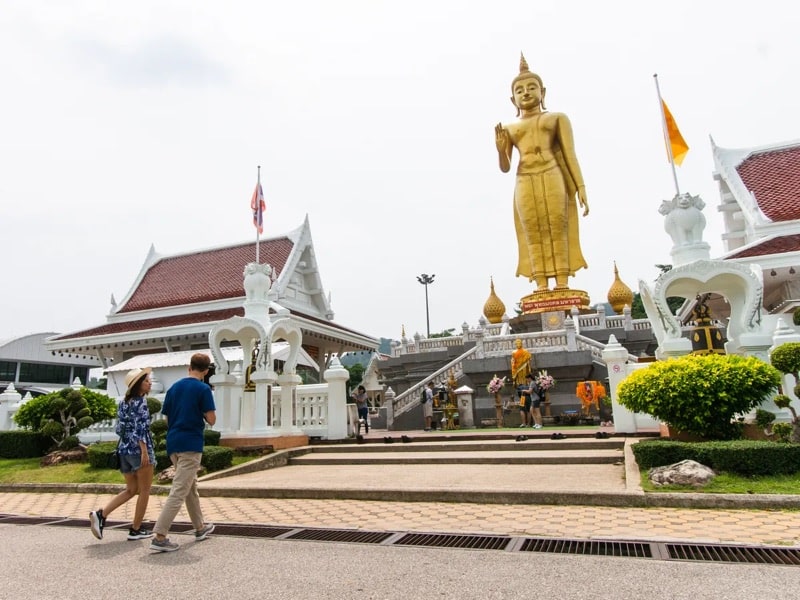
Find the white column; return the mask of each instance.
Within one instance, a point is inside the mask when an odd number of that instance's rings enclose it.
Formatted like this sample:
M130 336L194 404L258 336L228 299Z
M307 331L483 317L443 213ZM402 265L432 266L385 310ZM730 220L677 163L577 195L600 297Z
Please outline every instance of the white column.
M281 389L281 421L279 429L282 434L298 435L303 432L294 424L294 407L295 389L302 381L301 377L295 374L282 374L277 377L277 382Z
M628 352L617 340L613 334L609 337L609 341L602 353L603 358L608 368L609 380L609 391L612 401L612 409L615 431L627 433L635 433L637 429L636 424L635 414L620 404L617 399L617 389L620 382L624 380L628 373L627 368L627 362Z
M214 428L222 433L231 432L231 391L236 382L236 377L233 375L214 375L209 380L210 384L214 387L214 395L217 417L217 421Z
M463 429L466 428L474 428L473 393L475 391L467 386L463 386L454 390L457 400L457 404L459 416L459 427Z
M330 364L330 368L325 371L323 376L328 385L328 439L345 439L347 435L347 405L346 383L349 377L349 373L341 364L338 357L334 357Z
M272 428L268 423L268 416L267 412L268 404L267 399L268 387L277 381L277 374L272 371L256 371L251 376L251 380L256 383L256 387L254 401L255 402L253 416L253 431L259 433L271 432Z
M0 396L0 431L7 431L15 428L15 426L11 419L11 406L17 404L21 401L22 396L17 392L13 383L10 383L6 389Z

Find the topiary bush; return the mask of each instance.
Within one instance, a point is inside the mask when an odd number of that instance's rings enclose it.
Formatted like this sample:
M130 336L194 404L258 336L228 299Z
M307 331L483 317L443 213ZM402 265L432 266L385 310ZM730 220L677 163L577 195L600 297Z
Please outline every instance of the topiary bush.
M783 373L795 375L796 380L800 380L798 376L798 371L800 371L800 343L791 342L783 344L778 347L771 353L770 358L772 365L777 369Z
M161 450L165 450L166 446L166 435L168 427L167 421L162 419L151 422L150 430L153 436L154 448L156 451Z
M162 407L162 403L157 398L151 397L147 397L146 402L148 407L148 411L151 416L156 414L160 412Z
M96 422L113 418L116 414L116 402L109 397L84 387L77 390L68 388L34 398L22 404L14 416L15 423L24 429L41 432L45 436L50 437L57 447L62 447L64 440Z
M800 325L800 306L793 311L792 321L793 319L793 324L796 326Z
M650 414L678 430L712 440L736 439L741 436L741 426L733 420L737 414L750 412L781 384L781 375L775 368L754 357L712 354L708 355L691 355L654 363L631 374L618 387L619 403L632 411Z
M43 456L52 445L52 440L38 432L23 430L14 430L12 431L0 431L0 458L18 459L19 458L34 458Z

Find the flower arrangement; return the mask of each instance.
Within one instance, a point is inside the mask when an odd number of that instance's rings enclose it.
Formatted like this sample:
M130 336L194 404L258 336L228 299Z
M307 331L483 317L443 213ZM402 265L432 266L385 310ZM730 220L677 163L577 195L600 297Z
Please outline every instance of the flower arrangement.
M506 377L499 378L496 374L487 385L486 389L489 393L494 394L499 393L505 384L506 382Z
M546 370L544 370L539 372L535 379L536 383L540 389L544 390L548 390L555 386L556 380L552 376L548 374Z

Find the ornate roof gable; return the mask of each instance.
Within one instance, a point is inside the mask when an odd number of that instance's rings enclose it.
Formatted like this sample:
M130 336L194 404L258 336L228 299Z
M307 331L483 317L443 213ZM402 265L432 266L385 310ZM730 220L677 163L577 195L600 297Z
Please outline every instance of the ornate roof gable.
M752 227L768 223L791 221L800 219L800 141L748 149L725 149L717 146L711 141L717 173L726 182L731 193Z

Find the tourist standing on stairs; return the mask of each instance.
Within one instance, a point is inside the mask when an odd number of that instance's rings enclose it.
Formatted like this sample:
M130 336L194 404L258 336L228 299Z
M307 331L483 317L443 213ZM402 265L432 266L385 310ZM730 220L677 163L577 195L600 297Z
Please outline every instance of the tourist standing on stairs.
M526 376L529 387L529 393L531 400L531 419L533 422L532 427L535 429L542 429L542 417L540 408L545 392L537 383L531 372Z
M154 533L141 527L148 504L153 477L155 458L153 441L150 429L151 419L147 404L146 397L151 388L150 368L137 368L128 372L124 380L127 387L124 398L118 405L116 432L119 437L118 450L120 469L125 479L126 489L114 497L103 508L90 512L90 527L94 536L99 539L103 539L103 531L107 517L117 508L138 495L132 523L127 536L127 540L137 540L151 537Z
M206 422L213 426L216 421L214 398L210 386L204 383L204 377L210 369L210 359L206 354L196 353L191 357L188 376L173 384L167 392L162 410L168 425L166 441L168 455L176 470L171 489L154 528L155 537L150 544L150 549L162 552L178 551L179 545L166 537L175 517L184 503L194 528L195 541L204 540L214 529L214 525L204 522L197 489L197 474L200 469L204 442L203 433Z
M423 413L425 424L424 431L431 431L432 426L433 408L433 394L434 382L430 381L427 385L428 386L425 392L426 400L423 405Z
M362 385L358 385L357 392L352 395L357 407L358 418L361 423L362 419L365 429L365 433L369 434L369 409L367 400L368 400L365 387Z

